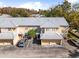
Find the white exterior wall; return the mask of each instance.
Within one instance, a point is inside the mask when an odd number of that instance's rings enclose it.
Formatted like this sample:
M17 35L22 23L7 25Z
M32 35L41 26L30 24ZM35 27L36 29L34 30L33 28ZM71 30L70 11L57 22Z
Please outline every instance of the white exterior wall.
M0 30L2 31L0 32L15 32L16 29L11 28L11 30L8 29L10 28L5 28Z
M52 28L53 29L45 29L45 33L48 32L58 32Z
M0 45L11 45L11 43L7 42L4 42L0 43Z
M20 40L21 40L18 35L19 34L15 34L14 36L13 45L16 45L19 41Z
M58 31L57 32L63 35L63 34L68 33L68 29L70 28L67 27L59 27Z
M32 29L36 29L38 27L17 27L17 31L15 31L19 34L24 34L30 30Z
M45 28L44 29L44 33L48 32L52 33L51 32L61 33L60 34L69 32L68 31L68 27L59 27L57 28L47 28L49 29Z
M57 29L52 28L46 29L45 27L44 32L44 33L51 32L49 33L53 32L57 32L59 30Z
M8 29L1 29L1 32L9 32Z
M14 37L13 44L16 45L17 43L18 41L19 43L19 40L23 39L19 37L18 34L22 34L23 35L27 32L32 29L36 29L38 27L17 27L15 31L14 32Z

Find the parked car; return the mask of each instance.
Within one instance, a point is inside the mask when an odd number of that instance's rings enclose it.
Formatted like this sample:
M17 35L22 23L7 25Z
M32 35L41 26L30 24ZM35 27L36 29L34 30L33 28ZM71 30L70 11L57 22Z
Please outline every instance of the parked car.
M17 45L17 46L22 48L25 47L25 40L20 40Z

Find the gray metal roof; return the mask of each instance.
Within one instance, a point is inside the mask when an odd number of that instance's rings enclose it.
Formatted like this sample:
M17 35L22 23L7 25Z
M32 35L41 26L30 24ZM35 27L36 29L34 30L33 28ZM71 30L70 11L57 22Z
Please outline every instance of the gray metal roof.
M52 18L52 20L49 21L53 22L55 25L59 25L59 26L69 26L69 25L64 17L57 17L57 18ZM52 20L53 20L53 21Z
M13 20L10 20L17 26L39 26L43 24L48 21L46 18L42 18L36 17L37 18L32 17L29 17L25 18L9 18Z
M41 38L39 39L43 39L42 40L44 39L49 40L60 40L64 38L59 34L57 33L52 32L54 33L47 33L41 34Z
M50 21L47 21L47 22L41 25L40 27L43 28L58 28L60 26L58 25L57 25Z
M41 28L47 28L52 27L50 28L54 27L65 26L69 26L69 25L64 17L51 17L46 19L49 20L45 23L41 25Z
M20 18L0 18L0 27L10 27L23 26L35 26L48 27L53 27L64 26L68 26L68 24L66 20L64 19L66 18L60 17L35 17L37 18L32 17L22 18L18 17Z
M17 26L39 26L39 25L35 18L12 18L14 19L10 18L13 19L11 21Z
M0 28L15 28L15 25L9 20L5 18L0 18Z
M9 32L3 32L5 33L0 33L0 39L2 40L9 39L13 40L14 38L14 37L13 33Z

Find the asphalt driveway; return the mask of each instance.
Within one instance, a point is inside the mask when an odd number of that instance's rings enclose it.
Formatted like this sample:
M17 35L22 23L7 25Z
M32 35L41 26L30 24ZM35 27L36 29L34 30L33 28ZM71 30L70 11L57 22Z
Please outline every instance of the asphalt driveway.
M20 48L14 47L10 47L0 48L0 57L5 58L9 57L10 58L16 58L14 57L19 58L28 58L26 57L31 58L35 58L33 57L37 58L35 57L42 58L47 58L47 57L51 58L55 57L53 58L58 58L59 57L64 58L69 57L69 53L68 50L64 49L64 48L50 47L46 48L48 47L35 46L31 46L31 47Z

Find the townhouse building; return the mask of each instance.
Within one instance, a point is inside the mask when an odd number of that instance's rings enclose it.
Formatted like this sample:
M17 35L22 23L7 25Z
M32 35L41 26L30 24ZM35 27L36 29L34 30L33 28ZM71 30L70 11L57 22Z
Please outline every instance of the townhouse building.
M0 18L0 45L16 45L18 41L22 39L26 32L27 33L29 30L34 29L38 29L39 30L40 29L39 35L40 34L41 45L62 45L62 40L63 40L65 35L68 33L69 25L64 17L34 17L36 18L32 17L28 17L26 18Z

